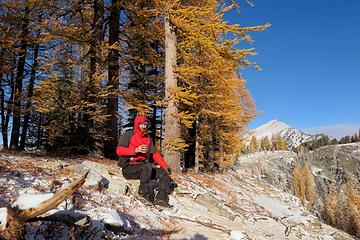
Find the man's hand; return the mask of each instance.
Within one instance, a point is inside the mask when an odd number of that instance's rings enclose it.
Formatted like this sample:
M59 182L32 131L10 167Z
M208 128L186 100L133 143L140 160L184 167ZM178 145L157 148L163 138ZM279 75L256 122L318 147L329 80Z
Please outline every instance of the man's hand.
M135 149L135 153L147 153L148 147L146 144L143 144L141 145L136 148Z

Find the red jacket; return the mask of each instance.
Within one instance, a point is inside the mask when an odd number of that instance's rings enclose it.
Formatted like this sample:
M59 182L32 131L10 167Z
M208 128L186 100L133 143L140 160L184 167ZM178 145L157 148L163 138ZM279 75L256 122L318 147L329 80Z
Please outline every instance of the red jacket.
M163 158L160 153L156 151L156 147L150 137L145 130L145 132L140 131L139 126L140 122L148 121L148 118L145 116L136 116L134 123L134 127L133 131L129 131L120 136L119 143L120 146L117 147L116 152L118 156L123 156L132 157L129 163L131 165L138 164L144 161L149 160L150 154L152 154L155 164L156 163L165 170L169 167L168 166ZM147 153L135 153L135 149L139 146L145 144L149 147Z

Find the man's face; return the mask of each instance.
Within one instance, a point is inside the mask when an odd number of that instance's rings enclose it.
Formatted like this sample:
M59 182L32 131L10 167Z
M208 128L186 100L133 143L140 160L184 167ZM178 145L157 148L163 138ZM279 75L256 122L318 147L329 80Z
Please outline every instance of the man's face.
M148 125L145 123L140 123L139 126L139 130L143 132L145 132L147 128Z

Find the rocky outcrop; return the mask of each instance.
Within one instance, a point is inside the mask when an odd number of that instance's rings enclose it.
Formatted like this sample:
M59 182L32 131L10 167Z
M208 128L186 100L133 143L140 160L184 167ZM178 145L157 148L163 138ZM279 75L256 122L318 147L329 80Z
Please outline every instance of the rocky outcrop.
M354 186L360 187L360 143L350 143L352 144L332 145L319 148L301 155L288 151L262 152L241 156L238 160L236 171L243 174L261 179L289 193L294 194L293 172L294 166L306 163L310 166L313 176L315 184L315 199L307 206L313 213L322 218L324 210L324 204L328 198L329 189L331 185L336 192L340 203L345 203L346 182L350 180L355 183Z
M292 170L299 161L297 154L291 151L267 151L265 152L259 152L242 156L238 159L237 164L235 168L238 172L244 173L248 175L253 176L259 179L263 179L272 185L277 187L282 190L293 194Z
M350 179L359 185L360 181L360 143L350 143L352 144L333 145L325 146L301 155L295 153L290 151L276 151L262 152L241 156L238 160L236 170L261 178L287 192L293 193L292 171L295 165L306 163L310 165L313 175L314 175L317 188L321 196L326 193L330 184L335 184L339 186L345 183Z
M313 173L318 176L323 176L336 183L341 184L345 183L349 179L355 180L360 184L360 143L350 143L352 144L331 145L319 148L313 151L311 151L299 157L301 160L308 163L312 166L314 171Z

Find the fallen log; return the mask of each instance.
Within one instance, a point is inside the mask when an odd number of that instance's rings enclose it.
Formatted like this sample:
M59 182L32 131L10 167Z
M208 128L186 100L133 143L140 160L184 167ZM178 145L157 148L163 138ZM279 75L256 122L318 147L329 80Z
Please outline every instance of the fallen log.
M84 184L89 171L87 171L83 176L78 179L68 186L61 189L57 192L49 199L46 200L41 203L35 208L25 209L21 209L16 206L15 207L9 206L7 208L7 215L5 223L1 223L5 229L4 230L0 229L0 239L20 239L24 228L25 224L40 215L45 213L50 210L55 208L62 202L69 197L78 189Z

